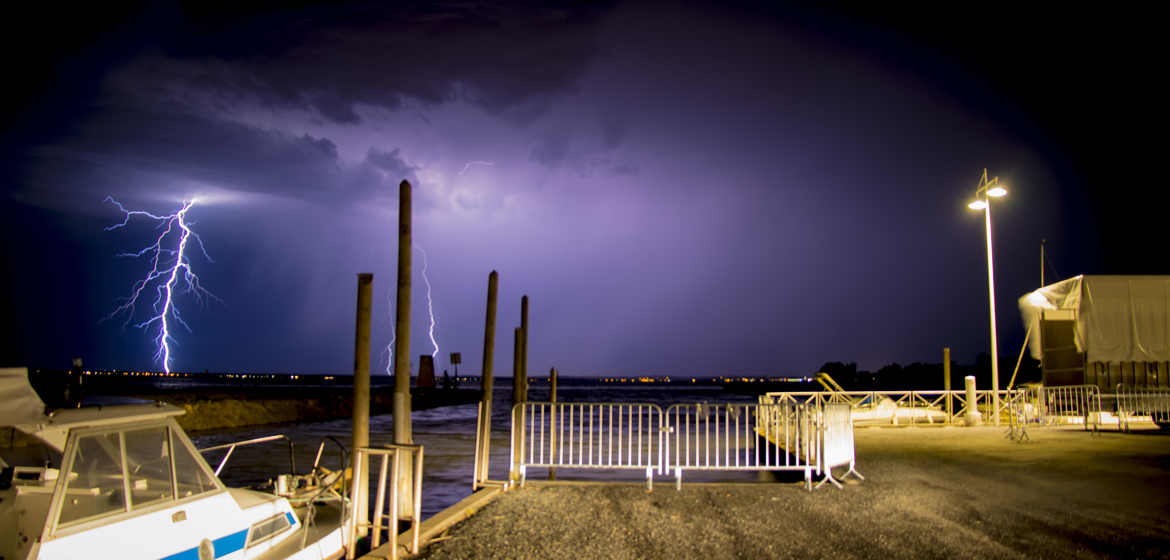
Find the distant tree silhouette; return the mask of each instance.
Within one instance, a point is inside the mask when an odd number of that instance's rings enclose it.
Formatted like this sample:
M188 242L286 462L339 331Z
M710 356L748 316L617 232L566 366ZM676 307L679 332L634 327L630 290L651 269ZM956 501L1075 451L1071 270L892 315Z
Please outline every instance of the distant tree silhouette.
M943 363L915 362L905 366L895 363L890 363L873 372L858 369L856 362L844 362L834 361L824 363L816 372L826 372L847 390L938 390L944 388ZM981 389L991 389L991 361L988 353L979 353L971 364L952 363L951 374L951 386L953 390L963 390L964 378L969 375L975 376L977 388ZM1042 377L1039 361L1025 355L1015 381L1015 387L1019 387L1026 383L1039 382ZM1000 355L999 378L1001 388L1006 388L1011 379L1016 357Z

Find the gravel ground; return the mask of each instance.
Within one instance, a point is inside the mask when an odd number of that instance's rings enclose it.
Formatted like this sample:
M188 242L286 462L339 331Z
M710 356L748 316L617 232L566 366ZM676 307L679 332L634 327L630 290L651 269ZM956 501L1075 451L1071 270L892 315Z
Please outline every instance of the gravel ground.
M533 485L504 495L425 549L422 558L555 558L675 559L689 558L969 558L1170 558L1170 434L1153 431L1131 434L1107 432L1097 436L1071 429L1031 429L1029 441L1021 444L1005 439L1001 428L861 428L856 431L858 469L867 479L839 490L828 486L809 493L796 483L685 483L679 493L668 478L659 478L652 493L637 484ZM572 474L562 468L561 479Z

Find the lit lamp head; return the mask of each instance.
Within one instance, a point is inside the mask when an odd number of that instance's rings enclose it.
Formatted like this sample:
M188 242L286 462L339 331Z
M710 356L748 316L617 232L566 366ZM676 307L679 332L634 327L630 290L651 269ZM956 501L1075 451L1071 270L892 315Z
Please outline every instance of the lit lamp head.
M988 197L1000 198L1006 195L1008 190L998 183L996 179L991 184L981 187L976 194L978 198L967 205L972 210L984 210L988 205ZM986 195L982 197L978 197L982 193Z

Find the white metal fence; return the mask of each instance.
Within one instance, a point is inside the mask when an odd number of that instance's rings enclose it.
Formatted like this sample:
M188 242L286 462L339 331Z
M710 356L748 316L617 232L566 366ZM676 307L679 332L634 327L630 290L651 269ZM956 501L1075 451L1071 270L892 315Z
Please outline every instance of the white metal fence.
M662 471L675 474L676 488L680 487L683 470L795 470L804 472L806 484L811 486L812 472L820 473L821 425L817 405L786 402L779 404L738 404L718 403L678 404L669 406L666 411L665 453L667 461Z
M1170 424L1170 389L1164 388L1137 388L1118 385L1116 395L1116 404L1119 420L1119 428L1128 431L1131 423L1139 419L1152 421L1160 426Z
M1025 421L1048 425L1070 424L1083 425L1086 430L1098 430L1102 420L1102 400L1099 388L1095 385L1071 385L1029 388L1025 397L1023 413Z
M523 485L528 467L600 469L639 469L645 471L648 487L652 487L654 471L663 468L661 438L663 413L659 405L642 403L572 403L526 402L514 406L512 412L512 446L510 463L517 478Z
M962 390L945 391L941 390L877 390L871 391L830 391L769 392L759 397L760 403L806 403L821 406L834 403L849 404L853 409L852 414L854 423L883 423L890 424L913 423L940 423L961 422L969 409L977 411L987 420L995 417L992 410L994 400L991 390L976 391L975 403L968 403L966 392ZM1008 399L1016 390L1000 390L1000 414L1009 414Z
M852 423L846 433L841 428L826 436L823 407L815 403L702 403L670 405L664 412L658 405L643 403L570 403L530 402L515 405L512 410L512 442L510 460L514 480L524 485L529 467L576 469L632 469L645 471L648 488L652 488L654 474L674 474L677 488L681 488L682 472L688 470L719 471L803 471L806 487L812 489L812 475L824 472L825 460L838 461L834 466L848 464L853 472ZM835 452L825 456L826 437L836 442ZM848 449L848 459L842 462L845 445Z

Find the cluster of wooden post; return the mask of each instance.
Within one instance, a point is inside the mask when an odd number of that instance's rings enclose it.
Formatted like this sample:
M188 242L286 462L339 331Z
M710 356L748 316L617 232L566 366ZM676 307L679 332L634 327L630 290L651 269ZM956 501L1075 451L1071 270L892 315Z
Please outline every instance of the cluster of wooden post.
M411 184L403 180L400 185L395 338L393 353L394 388L393 399L393 443L412 444L410 377L409 371L412 255L411 224ZM360 273L358 277L358 296L355 341L352 445L353 449L369 446L370 352L370 322L373 273ZM494 384L493 370L498 290L498 272L489 273L481 385L480 419L477 428L473 486L477 487L488 478L490 450L491 418ZM513 375L513 405L528 401L528 374L527 369L529 318L529 299L525 294L521 300L521 325L514 330ZM409 517L412 500L411 462L404 454L397 483L401 495L399 518ZM355 510L365 523L368 501L367 469L361 469L364 480L354 481L360 489ZM551 378L550 400L556 402L557 373L554 367L550 372ZM353 468L358 472L355 452ZM555 478L555 470L550 469L550 478Z
M394 443L412 444L409 358L411 270L411 184L404 180L400 184L396 323L394 357L393 429ZM359 273L358 277L353 388L353 411L351 447L354 472L362 472L361 479L352 481L359 489L354 510L360 525L368 522L368 469L358 469L358 448L369 446L370 374L370 332L373 273ZM402 454L399 471L400 477L393 483L398 484L400 495L398 519L410 518L413 514L412 462L408 454Z

